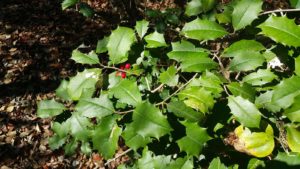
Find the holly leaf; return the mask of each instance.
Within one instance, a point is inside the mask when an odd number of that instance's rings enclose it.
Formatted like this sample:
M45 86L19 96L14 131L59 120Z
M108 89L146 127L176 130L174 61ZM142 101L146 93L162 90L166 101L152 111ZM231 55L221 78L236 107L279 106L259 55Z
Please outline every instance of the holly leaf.
M83 116L91 118L96 117L100 119L104 117L113 114L115 111L112 102L109 100L107 95L101 95L100 98L88 98L80 99L78 103L75 108L78 112L81 112Z
M277 77L270 69L260 69L256 72L251 73L244 77L242 81L250 84L254 86L261 86L271 82Z
M55 91L56 92L56 96L57 96L63 99L64 100L71 100L71 99L68 93L68 89L69 81L63 80L62 80L59 86Z
M292 76L292 77L285 79L282 80L274 89L273 95L272 98L272 102L280 107L285 109L292 105L294 101L294 98L300 94L300 77L296 76Z
M98 80L101 73L101 69L93 68L95 69L86 69L82 72L78 72L76 76L71 78L67 88L68 90L68 94L72 99L73 100L78 100L83 96L92 96L96 88L95 86ZM85 92L87 92L87 95L85 95Z
M159 77L159 81L164 84L168 84L166 85L173 87L171 86L176 86L178 82L179 76L180 75L176 75L177 71L178 70L174 67L176 66L170 66L166 71L161 73Z
M121 136L122 130L121 128L117 126L116 121L117 116L106 116L108 117L103 118L100 122L96 127L93 133L92 142L93 140L93 145L101 154L105 159L110 159L115 153L118 147L118 142L120 134Z
M295 96L295 100L291 107L289 107L289 108L285 110L284 115L288 117L292 122L300 122L300 95L296 97Z
M113 30L111 34L107 43L107 48L109 56L109 58L112 64L117 64L125 62L128 58L128 53L132 45L135 41L136 40L134 30L130 28L124 27L120 27L120 25L117 29Z
M300 153L300 133L299 129L295 126L291 125L287 125L286 128L287 133L286 140L287 138L287 143L292 152L295 152Z
M80 1L78 0L63 0L62 4L61 2L62 10L64 10L78 3Z
M146 36L144 37L146 38L144 38L147 43L146 47L149 48L155 48L167 46L166 41L165 43L164 35L156 31Z
M103 38L104 39L98 40L96 48L96 53L98 54L103 53L108 51L107 46L109 39L110 38L106 36Z
M295 71L294 71L296 75L300 76L300 57L299 55L296 59L295 57Z
M266 49L265 48L261 43L260 43L254 40L242 40L235 42L225 49L223 53L222 52L222 57L235 57L243 54L249 52L247 51L259 52Z
M57 102L53 99L51 100L43 100L38 103L37 108L37 116L41 118L46 118L55 116L60 114L65 110L66 110L65 106L62 104Z
M181 117L190 122L197 122L201 121L204 117L204 114L200 112L198 112L187 106L182 102L180 101L171 101L167 106L167 108L169 112L173 112L177 117Z
M266 21L258 26L258 27L262 29L262 33L276 42L280 43L287 46L299 47L300 45L300 29L299 25L296 25L294 19L288 19L287 16L278 17L273 15L271 15Z
M197 15L203 12L206 12L212 9L214 6L216 2L215 0L191 0L191 1L187 3L185 11L185 14L188 16L192 16Z
M188 38L198 40L200 41L205 40L214 40L228 34L228 32L221 26L215 22L207 20L202 20L198 18L194 20L185 24L182 30L182 34Z
M292 152L288 153L282 152L278 152L277 156L274 159L274 160L286 163L289 166L299 166L300 164L300 154L298 153L294 153Z
M137 32L140 38L143 38L144 36L147 32L149 27L148 28L149 22L145 20L140 20L142 21L137 21L136 24L135 29Z
M291 7L296 8L300 8L300 0L289 0L289 1L291 5Z
M168 167L167 169L192 169L194 168L193 159L191 158L192 159L182 158L177 158L176 161L172 161Z
M87 155L90 155L92 152L92 150L89 142L82 142L80 148L81 152L82 152Z
M227 168L221 161L219 157L215 158L211 161L211 162L208 169L227 169Z
M148 102L142 102L137 105L133 113L132 120L134 121L130 124L135 130L135 132L145 138L149 137L153 137L157 139L164 135L169 133L172 129L165 116L161 113L160 109L157 108L153 105Z
M141 94L137 85L136 82L126 79L123 80L112 88L111 89L109 92L114 95L115 98L119 99L119 102L128 104L129 105L135 106L142 101Z
M184 121L185 122L181 122L186 128L186 136L178 140L177 142L180 149L180 151L185 151L188 155L189 156L198 156L202 149L204 145L207 141L211 139L211 138L207 133L206 129L204 128L199 127L197 123L193 123Z
M195 86L192 86L185 89L178 93L179 99L183 101L186 105L197 110L199 110L204 113L206 113L211 109L213 108L214 104L214 100L212 94L211 96L211 92L205 90L204 88Z
M274 113L279 112L281 108L272 102L273 93L273 89L272 91L268 91L259 95L256 99L255 102L255 106L256 104L257 108L263 108L270 111Z
M234 9L232 15L232 23L235 31L239 30L251 24L253 20L255 20L258 16L261 11L262 11L262 7L263 1L261 0L250 0L252 1L246 0L242 0L240 1L236 1L238 2L234 5Z
M88 128L92 125L89 119L81 115L81 113L77 112L73 112L72 115L67 121L69 123L70 127L71 135L77 139L80 140L87 141L90 135Z
M259 110L257 109L255 105L248 100L243 98L240 96L235 97L233 96L229 96L228 99L228 105L231 110L231 112L241 124L247 127L254 127L259 128L261 118L261 114Z
M86 64L97 64L101 63L99 61L98 55L93 51L92 50L89 54L85 54L81 52L77 49L73 50L71 58L73 60L77 63Z
M264 167L265 167L265 162L261 160L255 158L251 158L253 159L250 159L249 163L248 161L247 169L257 169L259 166Z
M255 96L256 92L255 89L248 84L246 83L241 84L237 82L233 82L228 85L227 86L231 93L235 96L241 96L246 99L250 99L248 100L253 101L255 100Z
M209 53L205 49L199 48L197 48L190 42L182 40L183 41L179 42L172 43L172 48L173 50L167 54L170 59L173 59L179 62L181 62L181 67L183 72L200 72L211 69L216 68L218 64L208 57Z
M55 150L60 148L63 144L65 144L67 138L65 137L63 137L63 138L59 136L56 134L55 134L49 138L48 141L49 146L51 150Z
M136 151L137 149L141 147L145 147L146 145L152 141L152 139L148 137L144 137L136 132L135 128L133 127L132 123L127 125L126 126L126 127L123 133L122 132L122 137L124 138L126 145Z
M237 138L238 139L234 142L234 146L237 151L244 152L248 154L252 155L256 157L265 157L271 154L275 146L274 139L273 129L272 129L271 125L268 125L265 131L266 132L251 132L248 128L244 128L241 124L241 126L237 127L234 132Z
M265 60L264 56L260 53L258 52L248 51L234 57L233 60L231 60L229 67L230 70L235 71L246 71L253 70L262 65L265 61Z
M76 139L72 138L71 138L68 143L64 146L65 155L68 155L66 156L70 155L75 154L76 148L78 147L78 143Z

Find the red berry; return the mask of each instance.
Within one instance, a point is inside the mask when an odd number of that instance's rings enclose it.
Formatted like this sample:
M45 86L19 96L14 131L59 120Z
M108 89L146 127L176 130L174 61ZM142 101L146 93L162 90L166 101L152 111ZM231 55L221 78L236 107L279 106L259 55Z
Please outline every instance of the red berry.
M123 72L122 71L121 76L123 79L126 78L126 74L127 73Z
M122 70L124 70L124 65L121 65L120 68Z
M128 62L125 66L125 69L130 69L131 66Z

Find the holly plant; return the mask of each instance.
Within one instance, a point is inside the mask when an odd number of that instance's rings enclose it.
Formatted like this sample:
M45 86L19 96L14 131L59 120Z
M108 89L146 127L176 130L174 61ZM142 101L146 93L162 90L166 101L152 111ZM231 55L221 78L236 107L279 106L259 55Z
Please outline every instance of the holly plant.
M292 13L285 13L286 10L263 12L263 0L238 0L217 6L215 1L192 0L187 3L183 18L176 31L176 37L169 37L167 33L160 33L146 20L137 21L135 27L118 26L111 34L98 41L96 49L86 53L76 48L72 53L71 59L87 68L72 77L62 80L60 85L56 90L56 99L39 101L37 115L42 118L53 118L52 127L54 134L49 140L49 147L55 150L63 146L66 156L79 151L88 154L97 151L104 159L109 161L115 157L119 146L125 147L131 159L127 164L123 164L118 168L137 168L142 169L151 168L189 169L202 167L211 169L220 168L268 168L276 162L289 166L300 165L300 132L299 128L300 116L300 35L299 16ZM291 1L292 7L299 8L299 1Z

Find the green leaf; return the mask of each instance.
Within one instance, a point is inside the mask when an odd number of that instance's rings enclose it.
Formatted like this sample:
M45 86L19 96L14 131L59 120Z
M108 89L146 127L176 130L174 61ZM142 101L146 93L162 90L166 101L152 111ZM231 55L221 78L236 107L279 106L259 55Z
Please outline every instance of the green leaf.
M107 52L108 51L107 46L109 39L109 37L105 36L103 39L99 40L98 40L96 48L96 52L97 54Z
M38 103L37 108L37 116L42 118L46 118L55 116L60 114L66 109L63 104L57 102L53 99L51 100L43 100Z
M296 8L300 8L300 0L289 0L289 1L291 5L291 7Z
M191 158L192 159L182 158L177 158L176 161L172 161L170 165L169 165L167 169L192 169L194 168L193 159Z
M128 53L131 47L131 46L135 41L136 40L134 30L130 28L124 27L120 27L120 25L117 29L113 30L111 34L107 43L107 48L109 56L109 58L112 63L113 64L117 64L125 62L128 58Z
M79 11L83 16L88 17L92 17L94 15L94 11L93 8L91 8L88 4L84 3L80 3L79 7Z
M159 138L164 135L169 133L172 129L168 122L166 117L161 113L160 109L157 108L153 105L148 102L143 102L139 104L138 104L135 109L133 113L133 118L132 116L133 121L131 124L133 129L135 129L136 133L137 133L143 137L153 137L158 139Z
M272 72L271 71L270 69L260 69L256 72L254 72L244 77L242 81L250 84L254 86L261 86L268 83L272 82L277 76Z
M51 150L55 150L59 148L64 144L65 144L67 138L65 137L63 137L63 138L56 134L52 136L48 139L48 143Z
M300 153L300 130L294 126L290 125L287 125L286 129L287 133L287 143L292 152L295 152Z
M109 158L113 157L114 154L118 147L118 142L120 134L121 136L122 130L121 128L117 126L116 121L116 117L118 116L108 116L104 118L103 118L97 126L95 130L94 131L92 141L93 141L93 145L102 155L105 159L109 159Z
M126 79L124 79L110 90L109 92L110 92L115 96L113 97L118 98L121 103L125 103L129 105L135 106L142 101L141 94L136 83L136 82Z
M143 38L144 36L147 32L149 27L148 28L149 22L145 20L140 20L142 21L137 21L136 24L135 29L137 32L140 38Z
M237 82L233 82L228 85L227 86L231 93L235 96L241 96L246 99L250 99L248 100L253 101L255 100L255 96L256 92L255 89L248 84L246 83L241 84Z
M289 166L299 166L300 164L300 154L298 153L290 153L288 154L284 152L278 152L277 156L274 159L274 160L283 162L287 164Z
M203 12L206 12L212 9L214 6L216 2L215 0L191 0L191 1L187 3L185 13L188 16L192 16L197 15Z
M272 91L268 91L264 93L260 94L261 95L257 97L255 101L255 105L259 108L263 108L270 111L275 113L280 111L281 108L272 102L273 93L273 89Z
M179 76L180 75L176 75L177 71L178 70L174 67L176 66L172 66L168 67L167 71L161 73L159 77L159 81L164 84L167 84L169 86L176 86L178 82Z
M144 38L147 43L146 47L149 48L155 48L167 46L166 41L165 43L164 35L159 33L156 31L146 36L144 37L146 38Z
M214 104L214 100L212 94L211 96L211 92L207 91L203 88L201 87L193 86L185 89L178 93L179 99L183 101L188 106L200 111L204 113L206 113L211 109L213 108Z
M238 30L239 30L251 24L253 20L255 20L258 16L258 14L262 11L262 7L263 1L261 0L250 0L252 1L246 0L240 0L242 1L237 1L236 5L235 3L234 9L232 15L232 23L235 31Z
M228 34L228 32L221 26L215 22L207 20L202 20L198 18L194 20L185 24L182 30L182 33L188 38L189 38L201 41L204 40L214 40Z
M299 47L300 45L300 28L299 26L295 24L294 19L288 19L287 16L278 17L273 15L271 15L265 22L258 26L258 27L262 29L262 33L267 36L274 40L276 42L281 43L284 45L288 46Z
M227 167L222 163L221 162L220 158L218 157L216 158L214 158L210 164L208 169L227 169Z
M68 155L66 156L70 155L75 154L76 149L78 146L78 141L77 143L76 139L72 138L69 142L69 143L64 146L65 155Z
M107 95L101 95L100 98L92 98L80 99L78 103L75 108L77 111L82 113L82 115L91 118L96 117L100 119L103 117L113 114L115 110L114 109L112 102L109 100Z
M187 120L188 121L193 122L197 122L201 121L204 117L203 113L199 112L198 112L187 106L182 102L180 101L171 101L167 106L167 108L169 112L173 112L176 116L181 117Z
M259 128L261 118L261 114L259 110L255 107L255 105L248 100L243 98L239 96L235 97L233 96L229 96L228 99L228 106L230 107L231 111L231 112L241 124L247 127L254 127Z
M300 76L300 57L299 55L296 59L295 57L295 71L294 71L296 75Z
M208 57L208 53L205 49L199 48L197 48L190 42L182 40L183 41L179 42L172 43L172 48L173 50L167 54L170 59L173 59L179 62L181 62L181 67L183 72L200 72L211 69L216 68L218 64Z
M197 123L186 122L182 122L182 123L186 128L186 136L182 138L177 141L178 145L179 145L180 151L185 151L188 155L189 156L198 156L202 149L204 145L207 141L211 139L211 138L207 133L206 129L204 128L199 127Z
M70 7L78 3L79 0L63 0L62 5L61 3L62 7L62 10L66 10L65 9Z
M68 86L68 93L72 100L79 100L85 93L83 92L87 92L89 93L88 95L94 94L93 93L95 89L95 86L98 80L101 73L101 69L93 68L95 69L86 69L82 72L78 72L76 76L71 78Z
M130 124L126 125L126 127L123 133L122 132L122 137L124 138L126 145L136 151L137 149L141 147L145 147L146 145L152 141L152 139L148 137L146 138L136 132L135 128L133 126L131 122Z
M274 89L273 97L272 98L272 102L280 107L285 109L292 105L294 101L294 98L300 94L300 77L296 76L295 76L290 77L290 78L282 80Z
M250 51L255 52L259 52L266 49L265 48L261 43L260 43L254 40L240 40L230 45L230 46L226 48L222 54L222 57L235 57L241 55Z
M73 50L71 58L73 60L77 63L86 64L99 64L99 59L97 54L93 51L92 51L88 54L81 53L78 49L74 49L76 50Z
M261 53L252 51L248 51L234 57L233 60L231 60L229 67L230 70L235 71L244 71L255 70L257 67L262 66L262 65L265 61L265 59L263 55Z
M232 19L232 17L233 7L229 5L223 5L222 10L223 10L222 13L215 13L215 18L216 18L218 22L222 24L222 23L226 24L231 23Z
M68 120L68 121L70 124L71 135L76 138L76 139L85 141L89 138L90 134L88 128L92 125L89 119L83 116L78 112L73 112L71 117Z
M61 138L63 138L67 136L70 130L70 123L67 121L63 122L61 124L57 122L54 122L51 129L53 130L55 134L56 134ZM65 130L62 130L63 129Z
M268 125L265 131L266 132L251 132L248 128L244 128L241 124L241 126L237 127L234 132L238 139L234 142L234 146L238 151L245 152L256 157L265 157L271 154L275 146L274 139L273 130L271 126L272 125Z
M285 115L293 122L300 122L300 95L296 97L295 96L295 100L291 107L289 107L289 108L285 110L284 115Z
M80 149L81 151L82 152L87 155L90 155L92 152L92 148L91 150L90 143L88 142L82 142L81 145Z
M71 100L70 96L69 95L67 90L69 83L69 82L70 81L62 80L59 86L55 91L56 92L56 96L57 96L63 99L64 100Z
M255 169L259 167L259 166L264 167L265 167L265 162L261 160L255 158L251 158L253 159L250 159L249 163L248 161L247 169Z

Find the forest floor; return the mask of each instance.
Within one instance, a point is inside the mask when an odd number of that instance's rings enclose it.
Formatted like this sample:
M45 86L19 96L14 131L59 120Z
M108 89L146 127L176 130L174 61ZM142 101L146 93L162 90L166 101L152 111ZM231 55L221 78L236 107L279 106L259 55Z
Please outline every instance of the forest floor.
M60 6L61 0L0 0L0 169L37 168L104 168L104 162L99 154L95 153L90 156L86 156L78 152L78 153L72 156L65 156L62 150L53 151L49 149L47 138L53 134L50 129L51 119L45 119L37 118L36 113L36 103L41 100L46 98L50 99L55 97L54 91L58 86L61 79L74 75L81 67L75 64L70 58L72 50L83 44L91 49L95 48L96 42L115 28L121 20L119 13L112 13L107 6L102 6L106 0L97 0L98 4L91 4L99 8L103 15L92 19L86 18L77 12L73 10L62 11ZM129 159L126 155L121 158L109 164L106 168L116 168L117 165ZM145 6L154 8L163 6L156 4L146 4ZM123 147L120 147L117 154L127 150Z

